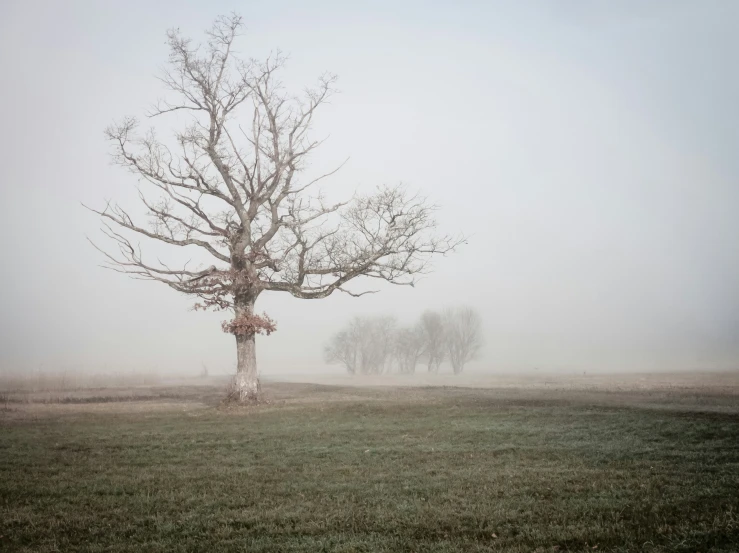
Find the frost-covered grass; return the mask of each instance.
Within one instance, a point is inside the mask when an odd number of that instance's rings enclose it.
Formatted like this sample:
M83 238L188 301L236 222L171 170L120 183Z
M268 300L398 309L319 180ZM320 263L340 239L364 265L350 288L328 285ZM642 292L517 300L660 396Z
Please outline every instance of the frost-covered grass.
M181 393L181 400L45 405L10 404L0 415L0 551L250 551L438 551L628 551L727 552L739 550L739 416L733 398L723 397L723 412L706 412L712 398L696 398L696 408L667 399L619 402L613 395L554 393L529 394L514 390L406 389L356 389L274 383L266 390L275 402L250 409L218 409L216 395L199 389Z

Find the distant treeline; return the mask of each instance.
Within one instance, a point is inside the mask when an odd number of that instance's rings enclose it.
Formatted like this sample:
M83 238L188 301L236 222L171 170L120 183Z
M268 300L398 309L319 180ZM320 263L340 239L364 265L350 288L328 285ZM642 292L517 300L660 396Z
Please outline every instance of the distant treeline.
M441 312L425 311L416 323L408 327L399 326L394 316L355 317L340 331L331 338L325 349L325 360L329 363L340 363L352 374L380 374L396 370L404 374L414 373L419 364L425 364L429 373L437 373L442 363L448 360L455 374L461 373L466 363L476 357L482 345L482 328L480 315L473 309L468 307L449 308Z

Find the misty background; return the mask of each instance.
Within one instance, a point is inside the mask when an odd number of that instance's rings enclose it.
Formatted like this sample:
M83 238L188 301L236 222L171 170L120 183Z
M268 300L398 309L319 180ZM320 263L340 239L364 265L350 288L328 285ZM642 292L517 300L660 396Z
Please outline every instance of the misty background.
M156 283L136 281L98 267L103 258L85 239L99 239L99 219L80 205L101 206L107 198L138 210L134 176L111 164L103 128L126 115L142 116L164 91L156 76L168 58L164 31L175 26L198 41L217 15L237 11L244 16L247 29L237 48L240 56L261 58L278 48L291 55L282 81L297 93L326 70L339 75L339 93L317 118L314 135L329 138L313 157L311 170L320 171L350 160L329 184L342 197L378 184L404 182L438 204L441 230L468 234L469 242L454 255L434 260L435 271L413 288L382 286L382 293L356 299L338 293L325 300L301 301L286 294L264 293L256 304L278 322L278 332L258 339L258 361L263 375L325 370L322 352L325 341L355 314L395 314L401 323L410 323L424 310L462 304L476 307L483 317L486 343L481 360L470 365L470 370L500 372L539 369L605 371L738 368L739 364L739 114L736 104L739 93L739 3L732 1L402 2L379 1L360 5L344 2L101 2L7 0L0 5L0 121L0 238L3 256L0 278L0 370L125 370L197 373L204 362L212 372L231 372L236 364L232 337L219 329L226 313L193 313L192 300Z

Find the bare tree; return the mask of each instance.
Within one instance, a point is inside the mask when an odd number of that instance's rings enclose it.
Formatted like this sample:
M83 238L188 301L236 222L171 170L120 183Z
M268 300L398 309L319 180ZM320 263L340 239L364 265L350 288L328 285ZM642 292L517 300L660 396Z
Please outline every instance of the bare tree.
M395 318L388 316L378 317L356 317L350 325L349 329L358 349L359 359L358 372L362 374L381 374L387 369L391 358L395 328Z
M380 317L356 317L342 330L331 339L324 350L325 358L328 363L342 363L350 374L380 374L388 370L394 349L395 327L395 318L388 316Z
M424 344L424 354L428 363L428 372L433 373L438 373L440 365L444 361L447 350L447 337L442 316L438 312L432 311L426 311L421 315L420 324L423 332Z
M444 314L444 326L446 337L446 342L452 367L455 374L460 374L463 370L466 363L476 357L482 345L482 327L480 315L473 309L469 307L459 307L446 310Z
M395 317L391 316L378 316L370 319L366 336L366 358L368 361L368 372L377 374L381 374L390 370L392 365L397 323Z
M325 75L301 97L290 96L276 78L286 59L278 53L261 62L236 59L232 50L243 20L235 15L218 18L208 32L205 46L197 46L174 29L168 33L169 65L160 78L171 97L153 108L150 117L178 114L190 120L169 144L159 140L153 131L138 135L136 119L128 118L108 128L106 133L114 148L114 159L135 174L147 188L140 190L140 198L152 222L147 226L113 203L96 211L103 219L104 233L118 245L116 254L104 251L109 267L139 278L161 282L174 290L200 298L196 307L232 310L234 318L223 323L223 330L235 335L237 350L237 372L234 385L241 401L257 399L259 391L254 335L275 331L275 324L268 316L255 314L255 302L264 291L285 292L302 299L325 298L337 290L357 297L373 290L354 291L346 287L357 276L378 279L400 285L413 285L417 276L427 271L430 256L451 251L461 240L435 234L434 208L421 197L408 194L402 187L385 187L347 203L328 204L320 195L310 196L311 187L336 171L309 180L303 176L307 158L322 143L309 135L313 118L333 93L334 76ZM212 261L192 268L187 264L174 266L147 258L126 233L132 233L176 247L198 250Z
M329 342L324 349L324 358L327 364L341 363L350 374L356 374L359 354L358 347L358 343L347 330L342 330L331 338Z
M411 327L398 330L395 339L395 350L399 369L401 373L410 374L414 373L417 365L425 349L426 344L423 329L419 323Z
M330 364L337 363L341 363L351 375L363 371L362 353L363 335L364 331L363 322L359 317L351 321L347 327L334 335L325 347L324 352L325 361Z

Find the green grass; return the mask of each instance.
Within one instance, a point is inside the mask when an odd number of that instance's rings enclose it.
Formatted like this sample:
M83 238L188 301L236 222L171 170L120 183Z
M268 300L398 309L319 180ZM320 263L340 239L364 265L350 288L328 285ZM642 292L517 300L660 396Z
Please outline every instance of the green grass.
M591 401L546 400L481 392L431 389L397 392L385 398L377 391L357 391L354 398L339 399L318 387L304 388L311 401L286 401L272 406L226 412L213 408L124 411L63 410L5 417L0 430L0 551L194 551L440 551L628 551L739 552L739 415L627 406L623 407Z

